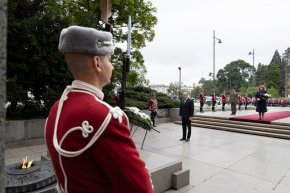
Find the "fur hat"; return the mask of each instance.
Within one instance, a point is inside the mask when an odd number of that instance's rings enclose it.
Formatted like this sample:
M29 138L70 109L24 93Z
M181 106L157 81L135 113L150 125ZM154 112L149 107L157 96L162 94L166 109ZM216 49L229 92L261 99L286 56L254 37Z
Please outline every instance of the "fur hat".
M114 50L114 45L112 39L112 34L108 32L100 31L97 30L93 28L90 28L78 26L71 26L67 28L64 28L61 32L60 36L59 45L58 47L61 52L66 53L81 53L95 55L100 55L113 54Z

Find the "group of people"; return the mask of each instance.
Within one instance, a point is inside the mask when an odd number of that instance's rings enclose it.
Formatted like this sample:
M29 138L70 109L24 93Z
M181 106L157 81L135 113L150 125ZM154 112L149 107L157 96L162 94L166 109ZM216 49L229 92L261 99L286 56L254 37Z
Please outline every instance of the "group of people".
M245 110L247 110L248 105L251 104L255 104L256 108L256 110L259 114L259 120L265 119L264 118L264 113L267 112L267 106L269 101L269 96L266 91L266 88L262 85L260 85L257 92L255 96L251 99L246 95L242 96L237 92L235 88L232 88L230 92L229 93L229 100L225 91L223 91L221 98L222 107L222 111L225 111L225 106L227 103L231 105L231 115L235 115L236 114L237 106L238 104L238 109L241 110L241 106L245 104ZM199 95L200 105L200 112L203 113L203 107L206 99L204 91L202 89ZM215 91L212 91L211 97L212 107L212 111L215 112L215 105L217 100L216 97Z
M269 98L268 101L268 106L284 107L288 107L289 106L290 108L290 98L284 98L280 97L282 98Z
M225 111L225 106L226 104L230 104L231 99L227 97L226 91L223 91L222 93L221 100L218 100L216 95L215 91L212 91L211 95L211 99L212 111L215 112L215 106L217 103L222 105L222 111ZM243 96L238 93L237 94L237 102L239 110L241 110L241 106L244 105L245 105L245 109L246 111L249 104L250 104L252 100L246 95ZM206 101L205 93L204 90L201 90L200 94L199 92L200 110L201 114L202 113L204 112L203 108Z

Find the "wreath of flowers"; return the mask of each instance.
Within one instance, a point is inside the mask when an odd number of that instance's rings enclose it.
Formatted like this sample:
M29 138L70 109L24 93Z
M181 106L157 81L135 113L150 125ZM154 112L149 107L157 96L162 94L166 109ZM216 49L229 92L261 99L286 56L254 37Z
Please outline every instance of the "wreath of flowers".
M130 122L130 123L134 125L150 131L153 127L153 124L149 116L150 115L144 114L146 113L141 112L141 110L136 107L126 107L124 110Z

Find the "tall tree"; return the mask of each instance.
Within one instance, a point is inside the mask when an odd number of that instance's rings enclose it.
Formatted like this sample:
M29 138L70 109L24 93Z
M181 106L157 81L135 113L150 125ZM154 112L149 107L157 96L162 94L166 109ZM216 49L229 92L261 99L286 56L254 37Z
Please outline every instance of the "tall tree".
M274 53L274 54L271 60L270 64L277 64L281 65L282 61L279 53L277 49Z
M204 89L205 95L210 96L212 91L214 90L214 85L213 80L206 80L202 86L203 91Z
M196 99L199 99L199 93L200 93L202 88L200 86L196 86L192 92L191 95L193 97Z
M285 67L286 67L284 62L283 62L279 53L277 49L274 54L270 63L270 65L277 65L279 68L279 72L280 70L278 77L279 75L279 80L275 88L277 89L280 95L280 96L284 96L285 88ZM270 74L274 72L269 72Z
M259 62L256 73L255 74L255 80L257 85L263 85L267 86L267 67L269 66L263 65L260 63Z
M4 154L5 144L5 112L6 90L6 59L7 53L6 49L7 35L7 0L4 0L0 1L0 54L0 193L4 193L5 191L5 185L6 179L4 174L6 173L5 170Z
M176 83L171 82L169 85L169 89L168 87L167 91L170 97L171 96L173 98L174 98L178 99L178 95L179 97L181 92L179 83L175 82Z
M279 93L280 93L278 89L280 84L280 81L281 77L280 79L281 72L279 64L275 64L273 63L274 64L269 64L267 67L267 71L266 75L267 79L267 87L269 88L273 88L277 89Z
M242 60L236 60L227 65L222 69L218 71L217 76L218 83L222 84L222 88L220 88L220 92L222 90L226 90L226 88L231 88L229 87L234 86L238 89L241 87L246 87L250 84L252 84L252 82L250 82L251 78L255 72L255 68L253 66L246 62Z
M285 91L284 96L288 97L287 96L288 94L286 89L288 88L286 87L290 86L290 85L288 85L289 80L288 81L287 74L290 73L289 68L290 70L290 48L287 48L283 54L282 61L284 68L284 93Z

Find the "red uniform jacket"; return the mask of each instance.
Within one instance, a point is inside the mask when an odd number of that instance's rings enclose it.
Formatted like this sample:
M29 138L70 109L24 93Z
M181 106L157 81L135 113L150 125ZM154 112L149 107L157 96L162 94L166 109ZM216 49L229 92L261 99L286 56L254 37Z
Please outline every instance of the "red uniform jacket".
M245 103L246 103L250 102L248 101L248 97L246 95L245 97L244 100L245 98Z
M140 158L134 143L131 139L126 116L118 109L119 114L115 112L109 121L107 126L104 131L100 136L91 146L78 156L70 157L60 154L53 142L54 129L59 101L51 108L46 125L46 140L59 186L63 192L72 193L149 193L153 193L150 176L145 164ZM59 145L63 150L70 151L80 151L86 147L93 140L108 114L113 112L110 106L96 97L89 94L77 92L69 92L67 98L64 102L58 123L57 138Z
M223 94L222 97L222 103L226 103L227 99L225 94Z
M158 108L158 101L155 99L150 99L149 102L149 111L153 112L157 112Z
M200 93L199 96L200 102L205 102L205 97L203 93Z
M242 100L240 95L238 95L238 103L242 103Z
M216 101L216 97L215 93L212 93L211 97L212 95L212 101Z

